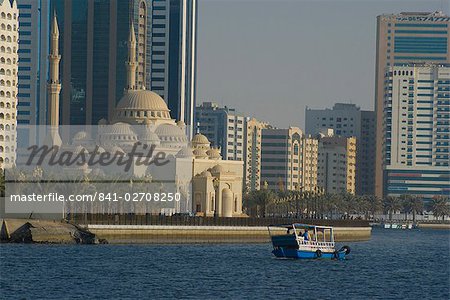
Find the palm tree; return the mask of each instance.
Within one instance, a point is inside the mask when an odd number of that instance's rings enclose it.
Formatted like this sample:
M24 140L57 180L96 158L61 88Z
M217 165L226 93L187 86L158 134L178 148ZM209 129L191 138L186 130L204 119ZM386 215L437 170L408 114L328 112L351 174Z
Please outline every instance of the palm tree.
M413 214L413 221L415 224L416 220L416 214L418 213L422 213L424 209L424 205L423 200L422 198L418 196L414 196L412 199L411 204L411 210Z
M401 202L400 202L398 197L390 196L389 196L384 199L384 203L383 204L385 212L388 212L389 214L389 220L392 220L392 216L394 212L400 210L401 206Z
M383 210L383 204L382 199L373 195L368 195L367 198L369 210L370 213L373 217L374 218L376 213Z
M433 198L432 202L431 207L433 214L436 218L442 217L442 221L444 221L445 217L445 216L450 214L449 202L449 198L447 197L442 196L438 196L434 198Z
M405 220L407 220L408 214L412 211L412 207L411 205L413 197L410 195L405 194L400 196L400 203L403 211L405 214Z

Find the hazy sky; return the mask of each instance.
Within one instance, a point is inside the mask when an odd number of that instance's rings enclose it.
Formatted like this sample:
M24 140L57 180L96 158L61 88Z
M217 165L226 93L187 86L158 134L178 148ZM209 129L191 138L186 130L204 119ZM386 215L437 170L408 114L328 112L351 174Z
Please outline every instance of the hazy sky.
M450 0L427 0L423 1L409 0L335 0L331 1L275 0L199 0L198 49L197 102L212 101L235 108L247 115L266 121L276 126L282 127L292 125L304 128L304 111L306 106L316 108L332 107L335 102L352 102L364 109L373 109L374 95L376 24L376 16L385 13L397 13L405 11L431 11L442 10L449 15Z

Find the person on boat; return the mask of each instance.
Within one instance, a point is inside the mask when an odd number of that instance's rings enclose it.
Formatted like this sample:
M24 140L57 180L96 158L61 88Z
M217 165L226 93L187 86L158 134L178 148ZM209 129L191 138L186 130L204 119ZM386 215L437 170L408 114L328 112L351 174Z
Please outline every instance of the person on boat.
M309 241L309 234L307 229L305 229L305 231L303 235L303 237L305 241Z

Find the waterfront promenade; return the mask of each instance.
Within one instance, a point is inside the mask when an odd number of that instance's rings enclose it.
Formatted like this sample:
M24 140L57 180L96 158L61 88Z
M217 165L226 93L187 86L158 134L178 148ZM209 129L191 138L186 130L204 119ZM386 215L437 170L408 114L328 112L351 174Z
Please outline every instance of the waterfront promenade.
M269 234L266 225L299 222L310 224L335 226L335 241L359 241L371 239L371 228L368 222L364 221L342 220L305 220L258 218L214 218L147 216L147 218L116 218L112 215L112 219L96 219L86 218L87 222L70 223L59 221L45 220L7 219L1 220L2 226L2 240L7 241L12 237L22 237L26 240L39 243L75 243L73 237L78 234L79 228L95 235L98 240L105 240L109 243L121 244L184 243L265 243L269 241ZM276 229L283 233L285 229Z

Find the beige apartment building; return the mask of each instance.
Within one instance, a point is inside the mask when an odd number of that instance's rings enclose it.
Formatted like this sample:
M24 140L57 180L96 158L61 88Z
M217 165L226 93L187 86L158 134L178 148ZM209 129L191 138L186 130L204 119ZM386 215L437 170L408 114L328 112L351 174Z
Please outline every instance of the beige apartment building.
M246 125L246 131L244 145L245 143L244 154L244 176L245 184L244 188L248 191L260 190L261 186L261 158L262 130L269 127L268 123L261 122L253 118L247 120Z
M317 187L317 182L318 176L317 178L318 168L318 140L310 136L305 136L302 140L302 183L303 191L315 191Z
M324 192L332 194L349 192L351 194L355 194L356 172L356 137L346 137L334 136L331 129L325 134L321 134L319 138L318 149L318 186L324 189Z

